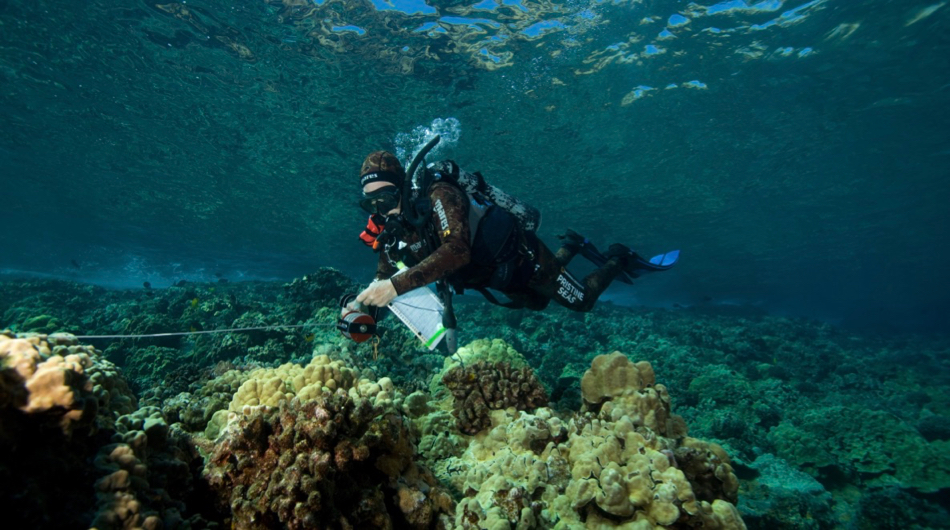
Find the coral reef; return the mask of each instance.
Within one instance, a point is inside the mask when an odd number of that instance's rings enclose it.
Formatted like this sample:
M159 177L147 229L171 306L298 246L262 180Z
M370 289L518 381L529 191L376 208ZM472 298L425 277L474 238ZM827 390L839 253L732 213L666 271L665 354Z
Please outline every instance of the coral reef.
M336 270L324 269L290 283L193 283L120 291L56 281L4 282L0 294L0 314L11 329L96 334L159 332L308 323L305 329L271 329L197 336L119 339L102 342L105 354L64 335L1 335L4 362L0 378L0 494L19 502L12 523L21 527L88 526L99 508L102 526L162 520L162 524L188 528L201 506L212 506L200 476L201 459L190 461L192 481L177 474L193 455L182 443L189 437L208 456L234 423L291 399L324 399L339 393L403 414L420 459L460 503L459 524L550 527L623 520L631 505L642 517L658 517L663 510L619 501L616 492L634 489L636 472L665 477L660 497L672 495L685 526L729 496L727 463L741 484L740 512L751 527L800 528L871 527L874 521L900 521L907 526L935 527L948 511L950 419L950 342L934 337L871 337L804 320L778 318L740 308L699 308L666 311L599 306L589 314L575 314L553 307L544 312L499 310L480 303L459 303L457 309L463 337L479 337L448 358L425 349L393 319L374 361L371 346L345 342L331 325L309 327L309 323L336 320L336 296L354 285ZM514 372L527 366L550 392L550 408L481 410L477 435L464 435L453 412L457 403L442 378L463 364L509 362ZM571 485L587 504L556 502ZM594 354L622 350L635 364ZM681 471L696 501L691 503L682 481L669 468ZM146 445L120 435L119 431L146 435ZM628 444L645 444L640 456L628 454ZM211 511L200 516L223 523L222 515ZM131 386L144 410L137 417ZM663 385L651 383L653 370L662 376ZM165 461L174 480L163 482ZM600 451L594 464L584 453ZM171 451L177 458L152 458Z
M98 509L92 524L95 530L137 528L152 529L190 527L190 522L185 519L186 505L185 501L193 492L193 479L190 464L200 458L188 438L170 430L160 410L155 407L146 407L119 418L116 432L112 437L113 443L103 446L94 460L94 465L100 475L95 484Z
M307 318L311 316L313 308L331 307L336 308L342 293L351 292L357 290L357 285L350 279L334 268L322 268L317 271L296 279L289 283L283 285L283 290L287 299L294 304L294 310L296 318Z
M545 528L606 527L629 523L644 528L663 527L746 528L735 506L739 484L725 452L717 445L688 437L682 419L671 413L671 402L664 386L657 384L649 362L630 363L620 352L596 357L582 379L583 397L588 409L562 417L548 408L539 408L534 414L510 408L490 412L491 428L474 437L462 455L448 456L439 468L441 478L464 496L456 509L456 525L461 528Z
M241 529L278 527L296 529L325 527L430 528L451 513L452 501L428 471L414 463L414 450L407 425L394 409L374 405L370 399L352 397L342 390L306 400L298 397L280 400L278 407L256 406L228 425L210 459L204 475L222 502L222 509L230 513L232 527Z
M816 409L805 415L802 422L795 424L785 420L768 434L778 455L797 467L819 476L847 477L850 481L870 484L878 487L900 485L930 493L936 492L950 485L950 461L946 456L950 450L950 441L936 440L929 442L911 426L890 414L857 407L836 405Z
M94 432L100 428L111 428L113 420L111 411L130 411L134 406L134 399L114 365L106 361L100 361L93 348L79 345L71 335L33 335L21 339L9 334L0 334L0 359L4 376L0 380L0 405L17 408L25 414L37 418L56 419L64 434L68 436L78 429Z
M0 439L0 497L17 500L17 510L9 510L4 521L15 528L88 527L90 523L97 529L188 527L184 499L192 493L190 466L197 456L185 437L171 434L158 408L135 409L135 399L118 370L92 347L79 344L72 335L26 335L19 337L5 331L0 336Z
M739 507L744 519L751 527L760 528L793 529L812 529L825 528L834 526L831 505L831 496L820 483L811 476L789 465L787 461L770 454L759 456L750 466L756 474L744 486L741 492Z
M14 282L0 292L0 311L4 324L18 331L67 332L78 334L137 335L189 331L302 324L309 321L332 323L336 317L335 307L340 293L355 290L355 284L336 269L324 268L285 285L256 282L207 284L182 281L167 287L118 291L61 281ZM218 334L117 339L104 344L104 356L125 370L131 387L140 393L167 384L166 377L184 367L194 375L223 361L245 364L273 365L291 360L307 361L313 345L325 343L339 345L343 340L333 326L318 326L303 329L277 328Z
M811 509L823 526L845 525L856 516L854 498L879 487L909 488L926 505L940 502L928 491L946 491L950 483L944 470L950 468L950 459L941 444L949 439L937 418L950 417L950 366L947 362L950 343L939 337L858 335L826 324L799 319L781 318L742 308L709 307L671 311L619 308L604 304L582 318L555 308L539 313L519 314L473 304L460 307L459 321L486 322L482 332L500 337L524 353L543 381L552 386L552 406L565 410L575 408L574 386L579 378L580 359L591 360L591 352L619 350L634 358L650 361L677 399L677 412L688 422L691 435L721 443L744 478L757 475L750 463L766 453L786 459L790 467L809 473L827 494L822 496L790 489L775 495L800 496L796 502ZM838 429L822 417L838 418L837 406L853 412ZM770 517L756 510L756 520Z
M519 410L529 410L547 404L547 393L530 368L514 369L508 362L490 362L481 361L465 367L455 366L442 376L442 382L451 393L454 399L453 413L457 420L459 431L468 434L475 434L490 425L489 411L512 407Z

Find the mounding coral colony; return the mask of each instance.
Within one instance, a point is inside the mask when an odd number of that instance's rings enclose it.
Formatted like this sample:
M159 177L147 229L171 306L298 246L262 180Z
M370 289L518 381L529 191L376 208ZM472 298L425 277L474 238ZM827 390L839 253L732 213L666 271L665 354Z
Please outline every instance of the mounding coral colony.
M96 479L88 492L76 492L76 505L95 497L92 528L159 528L199 523L182 519L182 498L193 496L199 480L234 528L541 528L676 527L745 528L734 505L739 484L721 447L688 437L683 419L671 413L667 388L657 383L649 362L632 363L619 352L596 357L582 380L583 409L562 415L547 407L543 388L529 368L481 359L492 345L482 340L459 352L467 367L447 358L445 371L433 378L436 394L403 395L386 376L374 382L327 355L316 355L307 366L288 364L248 372L226 408L214 413L203 433L191 435L169 427L158 407L135 407L135 400L118 371L94 349L67 335L32 335L20 339L8 333L0 336L0 357L3 361L3 443L15 446L14 433L29 433L76 454L75 460L50 466L68 466L71 473ZM42 513L60 498L38 496L28 508L45 523L57 524ZM200 476L188 476L196 458L204 462ZM39 490L51 474L28 476ZM420 434L428 455L419 452L413 433ZM63 519L78 523L82 516L66 514Z
M596 321L472 309L469 317L523 345L528 357L501 338L473 340L451 358L426 352L404 330L391 330L376 362L365 344L359 347L328 330L312 332L304 341L292 332L263 331L243 337L192 338L178 344L120 341L102 351L68 333L0 331L0 497L17 508L6 512L10 528L233 528L237 529L382 528L558 528L686 528L729 529L777 527L829 528L851 516L872 521L891 498L936 521L941 512L895 486L936 493L948 484L947 437L936 420L921 421L917 430L893 416L868 412L882 422L851 428L822 446L817 419L792 413L790 390L779 385L793 364L759 362L761 400L750 401L753 369L741 375L718 364L675 370L685 361L662 341L692 340L683 330L714 334L728 328L696 316L682 324L668 313L630 315ZM90 317L44 310L40 325L54 321L75 333L78 321L104 332L109 326L95 320L125 304L140 309L154 303L167 309L161 318L214 328L268 322L264 314L330 319L333 293L344 280L334 273L322 272L284 286L274 305L245 309L236 287L189 287L122 301L96 291L109 308ZM867 499L848 504L832 498L823 485L852 470L864 481ZM850 438L879 439L874 426L887 424L895 434L854 465L842 449ZM723 445L689 436L685 417L675 414L669 387L657 382L656 368L680 388L683 414L706 433L717 433ZM919 386L914 401L938 407L940 398ZM651 363L605 347L611 343L651 356ZM125 316L121 325L132 330L148 321ZM905 459L888 459L901 446ZM511 329L535 330L521 337ZM637 340L622 338L637 329ZM756 443L772 451L750 450ZM714 417L717 406L729 411Z

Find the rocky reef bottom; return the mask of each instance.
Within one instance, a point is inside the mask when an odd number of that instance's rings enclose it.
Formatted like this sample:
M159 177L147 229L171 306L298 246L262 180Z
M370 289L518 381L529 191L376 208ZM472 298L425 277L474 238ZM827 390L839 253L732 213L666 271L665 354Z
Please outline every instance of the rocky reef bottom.
M164 289L114 291L68 282L7 282L0 292L0 444L0 497L12 506L4 518L15 528L881 528L947 528L950 484L950 342L936 337L867 337L819 323L733 309L636 310L603 305L591 313L507 311L481 304L459 305L462 336L473 339L452 358L425 349L392 318L378 348L348 342L334 328L337 295L355 287L337 271L325 269L286 284L184 284ZM150 337L158 333L257 327L251 331Z

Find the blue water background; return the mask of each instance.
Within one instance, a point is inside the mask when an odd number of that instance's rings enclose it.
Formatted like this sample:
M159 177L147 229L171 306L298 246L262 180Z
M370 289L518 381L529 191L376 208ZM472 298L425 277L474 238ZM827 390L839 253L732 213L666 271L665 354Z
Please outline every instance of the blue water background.
M541 235L552 247L565 227L580 231L603 247L621 240L647 255L678 248L684 256L674 272L648 277L633 287L612 286L604 298L629 305L745 304L867 329L942 332L948 328L950 193L950 9L944 2L843 1L611 2L446 1L156 3L15 1L0 4L0 224L0 279L27 275L73 279L118 287L165 286L181 279L291 279L328 264L361 279L371 276L375 257L355 240L365 220L357 206L356 174L363 155L378 148L397 149L397 138L438 119L457 118L459 140L442 153L544 211Z

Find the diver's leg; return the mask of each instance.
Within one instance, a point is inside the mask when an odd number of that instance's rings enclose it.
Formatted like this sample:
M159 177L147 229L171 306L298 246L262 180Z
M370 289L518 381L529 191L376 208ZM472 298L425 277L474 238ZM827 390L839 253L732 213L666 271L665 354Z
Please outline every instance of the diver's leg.
M562 247L556 252L555 257L557 261L562 267L567 266L570 262L581 250L586 241L584 237L570 229L567 229L565 234L557 236L559 239L563 240Z
M538 311L545 309L549 304L551 299L537 292L530 290L523 290L525 291L509 292L505 295L513 302L517 303L521 307L531 310Z
M592 309L597 299L609 285L621 272L624 266L624 258L620 256L613 256L601 267L592 272L581 281L577 280L560 262L543 243L538 243L536 259L536 271L529 284L530 289L545 296L574 311L587 312Z

